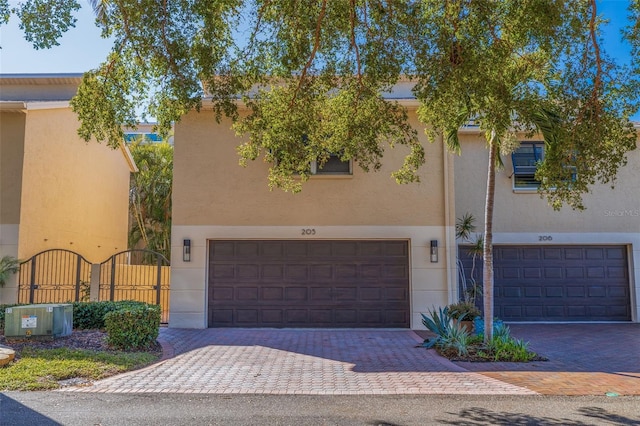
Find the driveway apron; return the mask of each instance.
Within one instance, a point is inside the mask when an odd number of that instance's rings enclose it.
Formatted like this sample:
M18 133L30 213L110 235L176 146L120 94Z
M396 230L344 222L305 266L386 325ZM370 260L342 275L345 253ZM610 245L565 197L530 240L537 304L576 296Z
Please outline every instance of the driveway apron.
M480 363L458 362L457 365L466 369L547 395L640 395L640 323L609 323L607 324L511 324L510 329L513 336L529 342L531 349L550 360L543 362L517 363Z
M171 357L151 366L95 382L87 386L67 387L60 391L131 393L173 393L330 395L349 394L448 394L535 395L535 391L482 374L471 372L439 356L434 351L414 347L423 340L410 330L260 329L209 329L199 330L162 328L159 339Z

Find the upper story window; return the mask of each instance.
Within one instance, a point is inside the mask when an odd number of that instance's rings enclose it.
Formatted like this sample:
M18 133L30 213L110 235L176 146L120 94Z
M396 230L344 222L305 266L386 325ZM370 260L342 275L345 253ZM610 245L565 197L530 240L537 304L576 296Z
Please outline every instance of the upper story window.
M514 190L539 189L541 182L535 178L535 175L538 164L544 160L544 142L524 142L512 153L513 173L513 186Z
M311 164L311 173L314 175L339 175L352 174L352 162L348 160L346 161L341 160L340 156L336 154L330 154L330 155L326 162L320 167L317 161L313 161Z

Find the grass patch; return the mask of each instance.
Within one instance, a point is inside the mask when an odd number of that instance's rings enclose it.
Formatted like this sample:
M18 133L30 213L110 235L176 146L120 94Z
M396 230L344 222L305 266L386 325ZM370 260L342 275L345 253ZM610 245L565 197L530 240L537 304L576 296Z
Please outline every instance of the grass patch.
M47 390L55 389L60 387L58 381L75 378L83 378L89 380L96 380L149 365L158 359L160 355L146 352L107 352L65 348L45 349L24 348L21 352L18 360L0 369L0 390L15 390L24 391Z

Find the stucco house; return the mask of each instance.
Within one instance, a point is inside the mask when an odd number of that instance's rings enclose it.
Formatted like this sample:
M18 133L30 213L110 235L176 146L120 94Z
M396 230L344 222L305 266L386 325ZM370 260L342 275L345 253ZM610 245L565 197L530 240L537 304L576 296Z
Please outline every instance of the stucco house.
M421 170L421 183L399 186L389 174L400 166L404 153L400 148L386 150L382 170L368 174L348 163L333 162L324 170L317 170L298 195L269 189L267 185L267 163L256 161L239 168L236 147L241 141L226 122L217 123L211 110L191 111L175 127L170 327L365 327L422 328L420 313L458 300L460 295L456 262L455 221L464 213L473 213L481 230L487 153L476 129L461 130L463 154L460 158L445 151L441 140L429 144L415 113L417 106L407 85L401 85L389 96L407 106L412 124L418 129L425 147L427 163ZM519 174L515 180L511 161L498 179L494 236L499 260L496 264L497 315L513 321L640 320L640 267L640 233L638 187L640 180L640 150L629 153L629 165L622 170L616 191L598 187L587 199L587 212L554 211L530 188L513 187L530 178ZM515 278L522 278L516 286L508 284Z
M103 144L83 142L76 133L79 124L68 103L75 94L82 78L82 74L2 74L0 78L0 255L10 255L24 260L46 249L68 249L79 253L89 261L99 263L114 253L127 248L128 213L128 196L130 173L136 169L124 142L120 150L112 150ZM15 276L12 281L0 290L0 303L12 303L16 298Z

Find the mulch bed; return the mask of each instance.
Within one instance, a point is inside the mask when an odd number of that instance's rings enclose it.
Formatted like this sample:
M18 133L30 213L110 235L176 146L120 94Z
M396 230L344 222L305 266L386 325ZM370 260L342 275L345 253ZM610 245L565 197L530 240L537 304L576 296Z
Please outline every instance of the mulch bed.
M52 339L13 339L7 340L4 335L0 334L0 345L7 346L16 351L16 359L19 355L23 348L27 347L39 349L47 349L62 348L77 349L108 352L114 350L106 343L107 333L100 330L74 330L71 335ZM160 344L156 342L154 346L146 351L161 354L162 350Z

